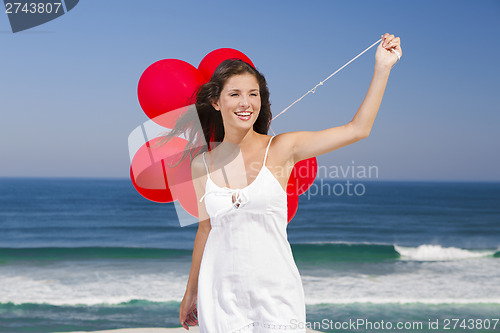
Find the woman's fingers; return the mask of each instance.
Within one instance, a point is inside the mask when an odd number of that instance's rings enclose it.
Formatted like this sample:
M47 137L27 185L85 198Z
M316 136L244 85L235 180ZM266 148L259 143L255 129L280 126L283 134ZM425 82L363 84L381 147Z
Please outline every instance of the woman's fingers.
M397 37L393 39L389 42L389 45L396 46L400 43L400 41L399 37Z
M182 314L181 312L179 315L179 320L181 324L185 329L186 327L184 323L184 319L185 320L183 315Z
M388 37L391 35L387 33L381 36L383 44L384 43L385 43L388 38Z
M180 322L183 327L188 330L189 330L189 326L187 325L193 326L197 324L196 318L195 320L192 315L191 313L184 318L180 318Z
M394 37L394 35L390 35L383 39L383 41L382 46L388 50L392 49L393 48L398 48L400 44L400 38L398 37Z
M196 325L198 322L194 315L194 312L191 312L187 317L186 321L187 323L188 324L192 326Z
M196 307L193 311L194 318L197 320L198 319L198 315Z
M383 43L382 46L385 47L389 45L395 38L395 36L387 33L386 34L382 36Z

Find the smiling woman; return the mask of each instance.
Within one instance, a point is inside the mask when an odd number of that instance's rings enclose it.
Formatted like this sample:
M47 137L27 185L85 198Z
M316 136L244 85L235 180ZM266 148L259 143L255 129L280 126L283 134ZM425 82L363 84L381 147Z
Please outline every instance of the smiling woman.
M385 33L376 53L375 73L366 97L351 122L344 125L315 132L301 131L284 133L274 136L267 135L271 119L269 93L264 76L243 60L231 59L224 61L218 66L209 82L201 86L196 97L196 109L203 133L190 133L192 146L203 147L200 140L205 139L207 151L199 150L191 162L191 173L197 198L199 223L193 251L191 270L179 313L179 320L185 329L199 323L201 332L277 332L285 329L289 332L306 333L305 297L300 275L287 239L287 197L286 188L292 169L297 162L326 153L368 137L380 105L391 68L398 58L391 50L402 54L398 38ZM174 128L171 135L180 132ZM188 125L180 121L179 127Z

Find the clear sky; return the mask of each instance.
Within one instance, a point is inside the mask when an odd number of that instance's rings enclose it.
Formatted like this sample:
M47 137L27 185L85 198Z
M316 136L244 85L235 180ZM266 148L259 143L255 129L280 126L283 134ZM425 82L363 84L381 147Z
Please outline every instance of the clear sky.
M144 70L155 61L168 58L182 59L197 67L202 58L212 50L223 47L235 48L246 54L266 77L270 88L273 114L277 114L292 102L388 32L401 38L403 57L392 70L380 110L370 135L367 139L318 157L319 164L328 168L377 166L379 180L459 180L500 181L499 129L500 121L500 42L500 1L319 1L315 0L289 1L167 1L83 0L70 12L39 27L13 34L6 14L0 13L1 62L0 85L0 176L73 177L128 177L130 165L127 140L129 133L148 119L140 107L137 97L137 83ZM368 51L271 124L276 133L300 130L317 130L342 125L351 120L364 98L373 74L375 47Z

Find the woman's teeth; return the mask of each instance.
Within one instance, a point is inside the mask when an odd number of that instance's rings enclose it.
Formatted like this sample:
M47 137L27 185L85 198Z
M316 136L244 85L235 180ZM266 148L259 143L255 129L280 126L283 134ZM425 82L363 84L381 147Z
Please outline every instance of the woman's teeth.
M252 113L250 112L235 112L235 113L238 117L239 118L242 120L246 120L250 119Z

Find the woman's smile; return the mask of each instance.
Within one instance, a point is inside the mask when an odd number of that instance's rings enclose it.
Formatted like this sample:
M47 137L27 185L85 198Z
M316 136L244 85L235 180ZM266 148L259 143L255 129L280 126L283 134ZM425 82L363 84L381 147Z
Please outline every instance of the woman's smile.
M244 121L248 121L250 119L253 112L247 111L242 111L240 112L235 112L235 115L240 119Z

